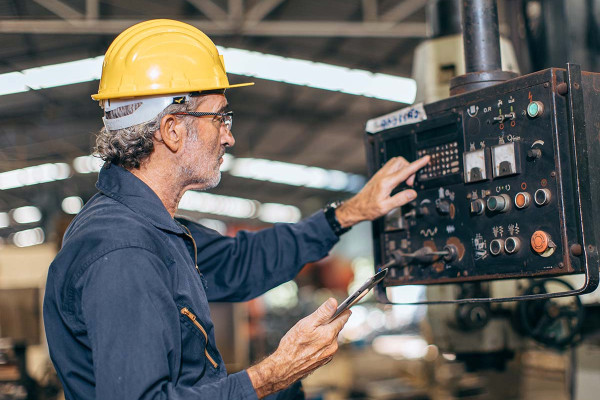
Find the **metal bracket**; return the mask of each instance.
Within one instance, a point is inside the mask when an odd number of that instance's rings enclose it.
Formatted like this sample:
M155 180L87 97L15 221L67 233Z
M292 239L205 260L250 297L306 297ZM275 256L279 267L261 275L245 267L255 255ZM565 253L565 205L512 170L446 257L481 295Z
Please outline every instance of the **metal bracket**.
M582 288L560 292L497 298L473 298L435 301L422 301L410 303L398 303L390 301L382 282L377 285L376 290L377 301L384 304L397 305L423 305L446 304L494 303L555 298L580 295L593 292L598 286L600 278L599 268L600 260L595 235L592 207L590 171L587 140L585 127L584 104L581 71L581 67L576 64L567 63L567 85L568 89L567 98L568 121L571 135L571 164L574 175L575 198L577 202L579 229L582 246L582 260L585 271L585 281Z

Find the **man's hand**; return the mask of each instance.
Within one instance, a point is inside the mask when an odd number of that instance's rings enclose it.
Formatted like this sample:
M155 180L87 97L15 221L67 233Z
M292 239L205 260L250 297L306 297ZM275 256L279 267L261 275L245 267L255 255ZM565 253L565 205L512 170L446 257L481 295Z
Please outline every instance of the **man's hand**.
M336 216L342 228L348 227L365 220L373 220L386 214L393 209L401 206L415 199L417 195L415 190L407 189L390 197L391 191L404 181L410 186L414 184L415 173L429 163L429 155L410 163L402 157L396 157L389 160L381 169L376 172L359 193L336 209Z
M306 376L316 369L330 361L338 348L337 339L338 335L352 313L348 310L341 314L334 320L329 322L336 310L337 304L336 299L330 298L312 314L299 321L281 340L278 349L270 356L258 364L249 368L247 372L259 398L269 395L287 387L296 381Z

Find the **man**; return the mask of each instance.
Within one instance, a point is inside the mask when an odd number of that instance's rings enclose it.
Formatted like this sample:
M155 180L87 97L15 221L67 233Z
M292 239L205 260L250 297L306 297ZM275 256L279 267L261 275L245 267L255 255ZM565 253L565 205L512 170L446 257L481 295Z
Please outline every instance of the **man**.
M98 192L86 205L67 230L61 250L50 267L44 303L44 318L50 353L64 387L67 399L256 399L278 392L283 397L298 394L294 383L330 360L337 349L337 336L350 315L348 311L331 322L337 303L331 298L314 313L298 322L282 339L276 352L245 371L228 375L215 344L214 331L208 308L208 301L246 301L294 277L305 263L321 259L338 240L338 235L359 221L374 219L415 198L415 190L406 190L389 197L392 190L405 179L411 185L416 171L429 161L425 158L410 164L402 159L392 160L371 179L360 193L337 208L333 206L296 224L279 224L257 233L241 232L234 238L224 237L214 231L188 221L173 219L181 196L189 189L204 190L216 186L220 179L219 167L226 148L234 144L224 90L235 86L228 83L222 59L211 40L194 27L176 21L157 20L136 24L117 37L106 53L99 91L94 97L103 106L105 128L98 134L96 153L106 161L97 181Z

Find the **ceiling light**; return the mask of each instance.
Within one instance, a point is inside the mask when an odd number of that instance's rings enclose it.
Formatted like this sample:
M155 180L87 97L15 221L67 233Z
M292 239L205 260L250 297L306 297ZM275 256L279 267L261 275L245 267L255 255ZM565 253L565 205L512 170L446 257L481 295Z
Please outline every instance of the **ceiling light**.
M416 81L408 78L372 72L305 60L284 57L245 50L218 46L219 51L225 59L228 73L293 84L363 96L411 104L415 101L416 94Z
M4 190L43 183L59 180L67 179L71 174L71 170L68 164L62 163L50 163L29 167L0 173L0 190Z
M217 195L201 192L188 191L183 196L179 204L180 209L218 215L228 216L236 218L255 218L259 203L255 201L236 197Z
M64 212L68 214L76 214L80 212L84 204L82 199L78 196L71 196L64 199L63 200L61 204L61 207Z
M227 153L223 155L223 162L220 168L221 172L227 172L236 177L272 182L296 186L303 186L313 188L356 193L365 185L366 178L359 174L355 174L309 166L257 158L237 158ZM79 173L98 173L105 162L97 157L90 155L78 157L73 160L73 168Z
M411 104L415 101L416 94L416 81L409 78L349 68L328 64L267 54L253 51L218 46L220 52L224 57L229 73L327 90ZM3 95L90 81L100 79L103 56L97 57L0 74L0 95Z
M84 174L89 173L96 173L100 171L102 166L103 166L104 162L101 158L90 155L86 156L81 156L74 159L72 164L76 172Z
M42 219L42 214L39 208L32 206L26 206L14 209L10 212L14 221L20 224L27 224L37 222Z
M38 227L39 228L30 229L14 233L8 238L11 239L15 246L20 247L26 247L41 244L44 242L45 238L44 231Z
M362 175L348 173L336 170L330 170L321 168L264 159L250 158L237 158L231 157L227 162L227 170L231 175L243 178L280 183L284 184L337 191L346 191L354 193L358 192L365 184L366 180Z
M290 223L298 222L301 218L301 213L299 209L295 206L279 204L275 203L263 203L260 207L258 218L264 222L273 223L281 222Z
M219 220L206 218L202 218L197 221L199 224L216 231L222 235L226 235L227 231L227 226L225 222Z
M294 206L275 203L266 203L262 204L255 200L206 193L204 192L188 191L183 196L179 204L179 210L185 210L244 219L250 219L257 218L265 222L271 223L284 222L296 222L301 219L301 213L299 209Z
M1 212L0 215L0 228L5 228L10 226L10 220L7 212Z
M18 71L8 73L0 75L0 95L24 92L30 90L34 90L86 82L99 79L101 74L103 55L98 57L79 60L63 63L55 64Z

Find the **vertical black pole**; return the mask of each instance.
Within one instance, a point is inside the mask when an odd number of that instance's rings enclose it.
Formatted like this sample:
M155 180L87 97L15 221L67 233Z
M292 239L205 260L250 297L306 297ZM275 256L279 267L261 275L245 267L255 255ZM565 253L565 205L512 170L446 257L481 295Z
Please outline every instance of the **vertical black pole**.
M465 60L465 75L458 76L452 79L450 85L450 94L455 95L490 86L515 77L515 73L501 70L502 66L501 62L499 28L497 4L496 0L461 0L463 40Z
M462 0L463 30L463 38L465 58L466 73L475 72L501 70L501 65L499 27L497 5L495 0Z

